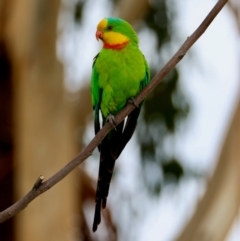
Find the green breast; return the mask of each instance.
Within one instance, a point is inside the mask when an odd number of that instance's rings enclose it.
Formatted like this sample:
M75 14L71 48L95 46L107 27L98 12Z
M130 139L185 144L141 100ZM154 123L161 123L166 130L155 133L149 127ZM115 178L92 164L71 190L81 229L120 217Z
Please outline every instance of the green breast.
M101 104L100 108L104 117L106 117L110 114L116 115L126 104L127 100L131 97L135 97L139 93L140 89L140 82L144 79L146 72L144 58L140 50L135 46L128 45L124 49L120 50L102 49L97 59L96 64L96 69L98 73L98 82L99 88L103 89L102 95Z

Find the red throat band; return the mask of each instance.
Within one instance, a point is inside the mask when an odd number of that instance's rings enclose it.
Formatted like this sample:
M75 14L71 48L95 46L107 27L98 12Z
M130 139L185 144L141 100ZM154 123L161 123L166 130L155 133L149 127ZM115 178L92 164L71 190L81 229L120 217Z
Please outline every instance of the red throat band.
M107 49L120 50L124 48L129 42L130 41L126 41L126 42L119 44L112 44L104 43L103 48Z

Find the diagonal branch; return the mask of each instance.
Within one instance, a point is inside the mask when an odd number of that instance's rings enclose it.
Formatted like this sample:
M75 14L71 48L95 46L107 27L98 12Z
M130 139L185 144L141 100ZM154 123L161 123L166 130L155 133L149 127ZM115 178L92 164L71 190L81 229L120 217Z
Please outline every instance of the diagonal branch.
M93 151L99 144L109 132L112 128L111 124L107 123L97 134L87 146L72 160L64 167L55 174L50 178L41 184L37 189L33 189L30 191L23 197L11 206L0 213L0 223L1 223L12 217L25 208L34 199L41 194L45 192L52 187L66 176L87 158L91 155ZM187 38L187 39L176 53L162 69L141 92L137 96L135 99L136 103L138 104L144 100L147 96L162 80L176 65L184 56L191 47L205 31L211 23L216 16L221 10L228 1L229 0L219 0L204 20L191 36ZM118 125L122 120L132 112L135 107L129 103L115 118Z

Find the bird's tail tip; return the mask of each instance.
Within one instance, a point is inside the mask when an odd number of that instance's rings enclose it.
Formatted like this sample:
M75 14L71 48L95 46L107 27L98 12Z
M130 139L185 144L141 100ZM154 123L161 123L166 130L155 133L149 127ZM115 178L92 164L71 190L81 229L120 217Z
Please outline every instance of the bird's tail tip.
M92 231L95 232L97 230L98 224L94 223L93 224Z
M97 229L97 228L101 221L101 199L99 200L97 200L95 208L94 220L93 223L92 230L94 233Z

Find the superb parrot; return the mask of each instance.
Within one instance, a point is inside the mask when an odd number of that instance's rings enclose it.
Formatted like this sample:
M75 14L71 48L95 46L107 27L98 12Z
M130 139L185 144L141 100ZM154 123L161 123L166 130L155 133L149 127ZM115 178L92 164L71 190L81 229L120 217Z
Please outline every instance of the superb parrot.
M95 233L101 221L101 208L105 208L111 179L113 172L115 162L121 153L125 146L132 136L136 126L142 103L137 107L134 98L149 82L150 78L149 68L144 56L140 50L138 44L139 41L136 33L129 23L119 18L103 18L97 26L96 38L102 40L104 46L94 59L91 80L91 92L94 115L94 119L95 135L100 129L100 121L99 112L101 112L103 125L108 121L115 126L115 121L114 116L119 112L130 102L136 106L132 113L128 116L126 121L119 124L107 135L98 147L100 154L100 158L99 173L96 194L95 214L92 228Z

